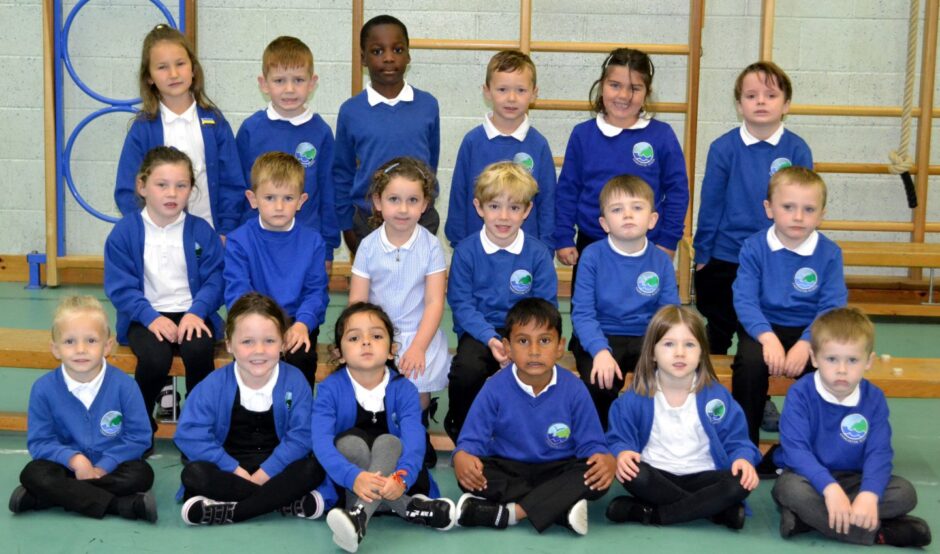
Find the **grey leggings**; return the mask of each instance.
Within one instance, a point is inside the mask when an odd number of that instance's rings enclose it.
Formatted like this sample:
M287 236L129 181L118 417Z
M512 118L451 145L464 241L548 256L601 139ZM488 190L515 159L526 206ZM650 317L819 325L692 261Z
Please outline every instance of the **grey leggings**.
M398 438L390 434L384 434L376 437L370 448L366 440L356 434L345 434L336 439L336 447L350 462L363 469L370 472L380 472L384 476L389 476L394 472L402 451L402 445ZM347 508L351 509L357 506L362 506L368 520L379 508L387 509L398 515L403 515L411 499L408 495L404 494L394 501L385 500L375 501L370 501L360 498L351 490L347 490Z

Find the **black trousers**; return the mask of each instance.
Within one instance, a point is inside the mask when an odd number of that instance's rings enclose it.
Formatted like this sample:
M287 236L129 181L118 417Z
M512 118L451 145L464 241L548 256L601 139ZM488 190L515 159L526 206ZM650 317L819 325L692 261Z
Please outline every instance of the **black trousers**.
M726 354L731 346L734 335L739 325L737 315L734 308L732 286L736 276L739 264L713 258L700 270L696 270L694 274L694 280L696 292L696 306L701 314L708 320L706 328L711 354Z
M449 376L448 392L449 404L448 411L444 421L444 429L453 441L456 442L473 401L489 377L496 373L500 368L499 364L493 356L489 346L480 342L465 332L459 339L457 350L452 360ZM498 328L497 332L504 336L504 330Z
M632 480L623 482L624 488L635 498L658 508L661 523L665 525L686 522L713 516L743 501L750 493L740 485L740 476L735 476L728 470L715 470L686 475L677 475L657 469L645 462L640 462L638 475Z
M199 339L194 333L191 340L185 340L179 344L172 343L165 340L161 341L145 326L138 322L132 322L128 330L128 342L138 361L135 372L135 379L141 391L152 429L156 431L157 425L152 416L153 406L161 390L166 383L174 355L179 353L185 366L185 380L186 390L190 391L210 373L214 370L214 353L215 341L223 337L209 337L204 331ZM178 325L185 313L160 313Z
M737 352L732 363L732 397L742 406L748 425L749 437L756 446L759 442L759 433L769 387L769 369L763 358L763 347L746 332L743 327L739 327ZM799 340L804 330L802 327L787 327L772 325L773 330L787 352ZM812 364L808 361L803 373L813 371Z
M588 389L604 430L608 429L608 418L610 407L620 394L624 384L624 380L614 376L613 389L603 389L597 383L591 384L590 379L593 363L593 356L583 348L579 340L573 338L571 342L571 349L575 358L578 372ZM628 372L634 372L639 359L643 340L642 336L638 337L606 335L607 340L612 351L612 355L618 364L625 377Z
M325 472L317 460L311 456L294 461L263 485L258 485L232 473L223 471L211 462L191 462L185 465L182 471L181 478L188 497L201 495L219 501L238 503L233 514L233 522L242 521L271 512L291 503L316 488L325 478ZM258 467L244 468L251 473L255 472Z
M592 490L584 484L584 475L589 467L584 459L570 459L534 464L493 457L482 457L483 471L488 487L482 491L463 490L499 503L517 502L523 508L534 528L540 533L565 517L572 506L582 499L595 500L603 497L607 490Z
M314 328L309 332L310 348L309 352L305 352L302 347L293 353L282 353L282 359L286 362L300 369L307 381L313 391L316 384L316 376L318 360L317 345L319 332L319 328Z
M37 509L42 509L59 506L69 511L100 519L106 514L109 505L114 499L148 491L152 487L154 476L152 468L144 460L133 460L119 464L113 471L98 479L78 480L70 469L58 463L47 460L33 460L27 464L20 474L20 483L37 499Z

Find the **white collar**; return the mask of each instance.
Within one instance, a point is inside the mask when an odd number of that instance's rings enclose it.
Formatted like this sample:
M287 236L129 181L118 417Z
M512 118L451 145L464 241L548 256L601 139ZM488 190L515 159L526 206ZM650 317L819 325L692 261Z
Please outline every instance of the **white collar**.
M750 146L762 142L766 142L774 146L776 146L780 141L784 132L784 126L782 122L775 132L766 139L759 139L751 134L747 128L746 123L741 122L740 131L740 137L746 146Z
M144 222L152 228L164 230L168 231L184 222L186 216L186 212L182 210L177 219L163 227L161 227L155 223L149 215L149 214L145 206L141 211L141 216Z
M616 253L622 256L627 257L639 257L643 255L646 251L649 245L649 241L644 236L644 244L641 249L634 253L629 253L618 248L615 244L612 238L608 234L608 243L612 250Z
M73 379L65 368L63 363L61 366L62 373L66 386L69 392L74 394L76 390L82 389L89 390L99 390L103 381L107 365L105 358L102 358L102 364L98 375L90 381L86 382L81 382Z
M159 106L162 120L164 124L170 124L177 120L182 120L194 123L196 122L196 114L197 104L194 100L189 107L182 114L177 114L160 101Z
M860 387L856 386L854 390L842 400L838 400L835 396L826 389L823 384L818 370L814 372L814 383L817 392L823 400L831 404L847 407L853 407L857 406L860 400Z
M308 106L304 106L305 110L300 114L290 118L287 118L278 113L274 107L273 102L269 102L266 112L268 119L272 121L276 121L280 120L289 122L292 126L299 126L310 121L313 117L314 113Z
M814 252L818 243L819 237L818 231L813 231L801 244L794 248L788 248L780 241L775 232L775 224L768 229L766 236L767 244L773 253L782 249L786 249L799 255L804 256L811 256Z
M366 87L367 97L368 104L373 107L381 103L386 104L390 106L394 106L400 102L410 102L414 100L414 89L406 82L398 95L394 98L389 99L374 90L370 82Z
M484 226L480 231L480 238L485 254L493 254L501 250L505 250L513 254L517 255L521 253L524 245L524 231L520 228L515 239L510 245L503 247L497 245L490 240L486 234Z
M390 379L390 372L387 366L384 370L384 376L380 383L372 389L367 389L356 381L349 372L348 366L346 370L354 390L354 394L358 404L364 409L373 412L377 412L384 411L384 402L386 389Z
M603 135L610 137L614 137L619 135L625 129L611 124L606 121L603 114L599 113L596 117L596 125ZM645 128L650 124L651 119L648 118L641 114L637 121L625 130L637 130Z
M296 217L292 218L290 225L286 230L282 231L277 231L269 229L264 224L263 220L260 215L258 219L260 227L264 230L271 232L289 232L293 230L296 221Z
M416 225L411 237L404 243L400 246L396 246L391 243L388 238L385 224L384 222L379 228L379 232L380 242L383 248L386 253L393 252L400 249L409 250L414 244L417 239L419 232L418 226Z
M240 403L245 409L255 412L264 412L271 408L273 404L273 391L278 379L279 373L279 363L275 364L267 382L259 388L253 388L247 385L242 378L239 371L237 362L235 362L234 370L236 381L240 395Z
M511 369L513 375L518 385L525 393L534 398L537 397L532 387L519 379L516 365L513 362ZM539 393L539 395L543 394L553 386L557 384L557 369L553 364L552 371L552 378L545 388Z
M523 122L510 134L503 133L496 128L491 119L493 112L491 111L484 116L484 121L483 125L487 138L490 140L500 136L508 136L514 138L520 142L524 141L531 126L529 120L528 115L525 115Z

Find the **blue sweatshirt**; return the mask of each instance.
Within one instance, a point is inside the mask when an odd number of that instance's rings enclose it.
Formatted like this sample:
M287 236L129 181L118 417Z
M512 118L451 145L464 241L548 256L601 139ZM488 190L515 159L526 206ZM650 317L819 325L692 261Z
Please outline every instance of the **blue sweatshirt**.
M746 239L739 258L740 264L733 286L734 307L740 322L750 336L756 340L760 334L772 331L771 325L805 328L800 340L809 340L811 323L820 315L834 308L845 306L847 302L847 291L844 279L841 250L838 245L820 233L818 243L812 255L802 256L785 248L772 252L767 241L767 230L758 232Z
M280 151L293 155L305 168L304 191L309 197L297 214L297 221L312 227L320 233L327 246L327 259L333 260L333 250L340 246L340 234L336 217L335 202L332 177L333 139L332 130L319 114L315 114L310 121L296 126L288 121L268 119L266 110L260 110L249 117L243 122L236 136L236 142L246 184L251 182L251 169L255 161L261 154L271 151ZM246 210L243 222L258 215L257 210Z
M52 461L67 467L70 459L77 454L83 454L96 466L110 473L121 463L140 459L151 442L151 427L139 388L132 378L113 366L107 365L101 370L106 372L100 389L89 410L68 390L61 367L40 377L31 388L28 411L27 445L31 458Z
M533 208L521 228L529 235L537 238L552 249L555 223L555 194L556 176L553 158L547 141L541 133L530 127L523 142L509 136L499 136L489 139L482 124L466 134L458 152L451 184L448 213L445 225L445 234L452 247L468 236L477 232L483 227L483 221L473 206L475 180L487 165L502 161L515 161L528 169L537 182L539 191L533 201Z
M371 201L367 199L373 173L383 164L396 157L409 156L425 162L436 173L439 160L440 146L440 130L439 109L437 101L431 94L414 88L414 100L410 102L401 101L394 106L381 103L373 107L369 105L365 90L344 102L339 109L333 171L333 178L335 189L337 218L341 229L350 229L352 225L353 207L357 207L371 214Z
M828 484L836 482L832 475L833 471L850 471L863 473L860 491L872 492L881 498L891 477L893 455L888 407L883 391L863 378L859 385L860 395L858 405L854 407L837 405L825 401L816 390L813 373L801 378L789 388L780 422L780 448L775 454L775 462L781 467L789 469L806 478L821 495Z
M772 222L767 218L763 203L766 198L770 177L778 170L792 165L813 169L812 155L808 145L797 135L788 130L784 131L777 146L764 141L748 146L741 137L740 127L729 131L714 141L709 148L704 178L702 183L697 226L694 239L695 262L702 265L713 258L736 263L743 241L754 233L770 226Z
M258 217L248 221L228 236L225 249L225 265L223 274L225 282L225 304L229 308L245 293L255 291L271 296L296 321L304 323L311 332L324 321L328 301L328 279L325 267L325 245L319 234L314 229L296 222L290 231L278 232L262 229Z
M699 419L709 441L709 450L716 468L721 470L730 469L735 460L743 459L756 466L761 461L761 453L749 439L747 424L743 411L726 388L718 382L701 389L696 395L696 406ZM632 388L615 400L610 409L607 439L611 451L615 456L624 451L642 452L649 440L655 415L655 400L653 396L638 395Z
M606 336L644 336L649 322L656 311L664 305L679 304L675 271L668 255L649 241L642 255L636 257L626 256L615 251L608 240L600 240L586 247L578 262L578 276L572 301L571 316L574 332L587 352L593 356L606 349L610 349Z
M363 470L345 458L334 445L337 436L355 426L358 405L350 376L346 366L342 366L317 386L317 393L312 412L312 441L314 453L332 481L351 491L356 478ZM417 389L414 384L396 372L392 372L386 389L384 403L389 433L399 438L402 444L402 452L394 471L405 470L404 479L409 489L414 483L423 466L426 445L425 428L421 421L421 410ZM429 473L431 485L430 497L440 496L437 484Z
M242 172L232 130L228 122L218 110L208 110L197 106L197 116L200 120L205 153L206 172L213 225L219 234L225 235L237 227L247 207L245 196L246 184ZM150 119L141 116L134 119L123 146L119 161L114 197L118 209L125 216L141 209L136 194L136 177L146 153L155 147L164 145L162 117Z
M655 211L660 214L657 226L647 236L656 244L674 251L683 233L685 216L689 201L689 191L684 156L674 131L667 123L652 119L646 127L641 129L625 129L616 137L607 137L598 129L596 120L592 119L575 126L570 136L556 191L556 212L555 249L574 247L575 224L579 232L596 241L606 236L598 221L600 215L599 194L604 185L613 177L625 174L638 176L646 181L654 191Z
M600 422L586 386L569 371L559 366L555 367L558 382L534 398L521 389L510 366L500 370L487 381L473 402L457 442L455 452L464 451L475 456L497 457L532 464L575 458L582 459L597 453L609 453Z
M137 322L146 327L160 316L144 295L144 260L145 230L141 212L137 210L124 217L114 226L105 243L104 260L104 290L117 312L117 339L120 344L127 344L127 332L131 322ZM217 312L222 303L223 296L223 248L219 237L209 224L201 218L187 214L184 221L183 244L186 261L186 267L192 303L188 311L206 321L216 338L223 337L223 323Z
M526 235L522 250L517 256L504 249L489 255L484 250L478 232L462 240L454 251L448 280L447 297L453 316L455 334L459 337L466 332L483 344L498 336L496 328L503 327L508 310L519 300L530 297L544 298L557 306L557 275L554 267L552 254L544 244Z

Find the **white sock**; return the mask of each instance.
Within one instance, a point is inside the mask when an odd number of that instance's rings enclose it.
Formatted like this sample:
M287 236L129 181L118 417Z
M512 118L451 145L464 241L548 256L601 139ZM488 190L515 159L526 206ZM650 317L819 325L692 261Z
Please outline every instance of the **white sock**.
M509 503L505 505L505 506L508 511L508 525L513 526L518 523L516 515L516 503L512 502L514 503Z

